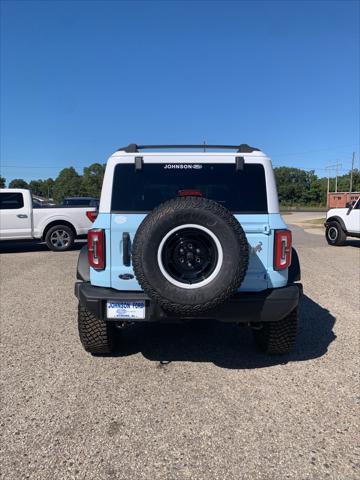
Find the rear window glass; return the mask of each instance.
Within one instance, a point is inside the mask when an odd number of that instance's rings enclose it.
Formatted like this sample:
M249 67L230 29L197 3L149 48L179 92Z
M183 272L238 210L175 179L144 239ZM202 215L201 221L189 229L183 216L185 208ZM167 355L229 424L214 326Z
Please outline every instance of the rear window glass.
M0 209L19 209L23 207L24 205L23 199L23 195L20 193L12 193L8 192L10 193L0 193Z
M217 201L234 213L267 213L267 206L265 174L262 164L245 164L243 170L236 171L235 164L201 164L197 165L191 164L150 164L144 163L142 171L135 171L135 164L119 164L115 167L112 196L112 211L119 212L148 212L165 201L177 197L180 190L198 190L202 192L202 196Z

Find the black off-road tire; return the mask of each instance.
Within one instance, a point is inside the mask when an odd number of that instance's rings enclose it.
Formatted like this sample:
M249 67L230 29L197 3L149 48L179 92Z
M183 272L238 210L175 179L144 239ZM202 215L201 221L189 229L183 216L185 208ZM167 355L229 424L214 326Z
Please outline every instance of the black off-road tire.
M346 235L341 226L339 222L333 221L334 222L330 222L326 227L326 231L325 233L326 239L328 244L334 246L343 246L346 240ZM334 235L335 232L335 237Z
M146 216L138 229L133 242L132 257L133 268L137 279L145 292L165 310L175 315L191 317L215 307L224 302L237 291L246 274L249 258L249 248L245 233L238 221L229 211L217 202L201 197L192 197L188 196L172 199L162 204ZM220 269L215 277L208 284L191 288L184 288L169 281L162 272L157 257L160 244L168 233L183 225L197 225L207 228L214 235L221 245L223 257Z
M272 322L265 322L260 329L257 329L253 331L256 344L261 351L270 355L281 355L289 353L291 351L295 344L298 326L298 310L296 307L289 315L281 320Z
M56 252L61 251L66 251L72 248L74 244L75 238L75 234L73 230L68 226L59 224L52 227L48 230L45 236L45 241L49 249ZM54 242L56 235L60 236L59 237L59 242L55 243ZM61 245L61 239L60 241L61 235L63 238L63 245Z
M116 327L112 324L98 318L83 306L79 304L78 307L78 327L80 339L83 346L86 351L94 355L109 354L113 353L115 348Z

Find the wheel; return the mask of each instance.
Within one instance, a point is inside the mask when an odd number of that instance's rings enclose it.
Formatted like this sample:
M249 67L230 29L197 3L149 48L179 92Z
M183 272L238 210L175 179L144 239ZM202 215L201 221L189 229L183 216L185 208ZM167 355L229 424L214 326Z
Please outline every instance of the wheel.
M98 318L83 306L79 304L78 307L78 327L80 340L85 350L90 353L95 355L98 354L109 354L113 352L115 347L115 337L116 333L114 325Z
M281 320L272 322L265 322L260 329L257 329L253 331L256 344L262 352L272 355L279 355L289 353L295 344L298 324L298 309L296 308L286 317Z
M48 230L45 237L45 241L49 249L53 251L65 251L70 249L73 245L75 240L75 236L73 230L69 227L65 225L55 225Z
M246 274L249 256L247 239L241 225L229 211L214 201L199 197L180 197L166 202L155 209L144 219L136 233L133 244L132 257L133 268L137 279L145 292L166 310L184 316L195 315L212 308L224 302L237 291Z
M338 222L334 221L332 222L331 222L327 225L325 234L328 244L334 246L339 246L344 245L346 239L346 235L343 230L341 226Z

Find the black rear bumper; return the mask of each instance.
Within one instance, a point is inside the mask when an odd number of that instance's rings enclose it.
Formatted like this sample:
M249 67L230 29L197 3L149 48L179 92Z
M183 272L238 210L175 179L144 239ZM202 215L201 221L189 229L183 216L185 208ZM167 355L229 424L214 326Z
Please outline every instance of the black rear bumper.
M294 283L285 287L273 289L269 289L261 292L250 292L238 293L223 304L196 317L197 318L213 319L224 322L249 323L257 323L280 320L286 316L298 305L300 297L302 293L302 285L299 283ZM89 283L85 282L77 282L75 285L75 294L81 304L99 318L106 319L106 300L144 300L146 307L145 319L139 321L171 321L182 320L195 317L184 317L180 318L163 310L160 305L151 300L144 292L122 292L109 288L93 286Z

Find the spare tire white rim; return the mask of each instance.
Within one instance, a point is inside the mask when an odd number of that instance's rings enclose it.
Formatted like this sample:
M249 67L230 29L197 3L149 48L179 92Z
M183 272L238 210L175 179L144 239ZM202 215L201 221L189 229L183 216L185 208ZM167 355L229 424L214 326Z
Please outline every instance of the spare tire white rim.
M223 250L220 242L217 236L210 230L206 227L196 224L184 224L176 227L169 231L164 237L160 243L158 248L157 257L159 268L162 274L171 284L184 289L197 289L205 286L212 282L219 273L223 263ZM212 272L208 277L201 281L193 283L182 282L172 277L165 268L163 262L163 253L164 245L171 235L178 231L185 229L197 229L207 234L212 240L215 246L217 255L216 265Z

